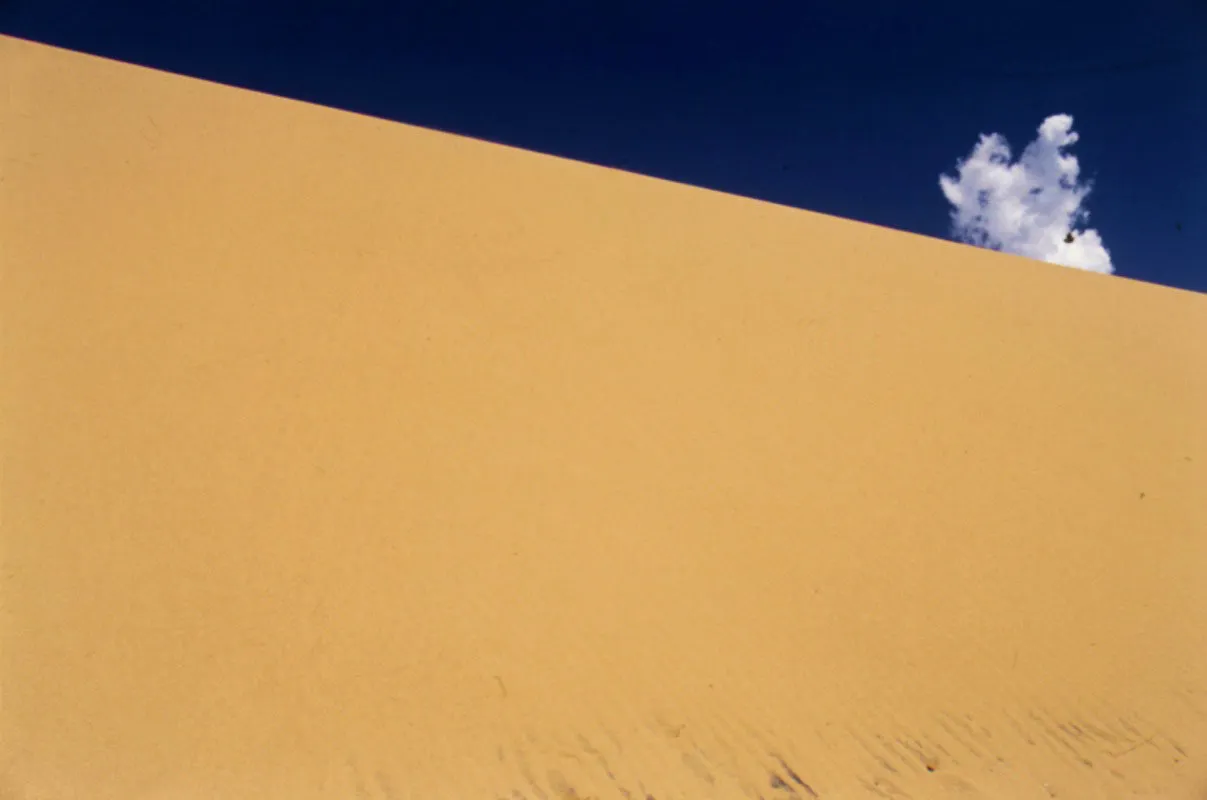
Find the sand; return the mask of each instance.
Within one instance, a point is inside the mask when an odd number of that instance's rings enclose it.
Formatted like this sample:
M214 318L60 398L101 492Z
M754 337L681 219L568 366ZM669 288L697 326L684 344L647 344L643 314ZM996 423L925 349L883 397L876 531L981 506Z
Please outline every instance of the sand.
M1171 798L1207 796L1207 298L1193 293L1091 274L193 80L7 38L0 40L0 315L0 613L0 796L7 798L624 798Z

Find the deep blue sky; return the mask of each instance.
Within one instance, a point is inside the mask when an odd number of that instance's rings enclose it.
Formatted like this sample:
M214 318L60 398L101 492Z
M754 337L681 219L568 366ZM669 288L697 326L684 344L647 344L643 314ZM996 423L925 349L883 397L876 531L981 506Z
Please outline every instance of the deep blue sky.
M1004 133L1017 155L1050 113L1070 113L1082 138L1073 151L1095 184L1088 207L1121 276L1207 292L1207 0L1151 0L1147 4L1025 0L1004 4L829 0L714 2L548 0L520 2L305 0L0 0L0 32L161 69L938 237L949 235L948 208L936 181L987 132Z

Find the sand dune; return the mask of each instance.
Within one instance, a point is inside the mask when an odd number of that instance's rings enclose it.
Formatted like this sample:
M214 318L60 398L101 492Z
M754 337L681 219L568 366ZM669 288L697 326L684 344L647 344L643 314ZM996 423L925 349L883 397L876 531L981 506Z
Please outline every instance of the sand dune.
M1205 797L1207 780L1207 300L1202 295L1089 274L123 65L12 39L0 39L0 171L1 519L0 798L678 798Z

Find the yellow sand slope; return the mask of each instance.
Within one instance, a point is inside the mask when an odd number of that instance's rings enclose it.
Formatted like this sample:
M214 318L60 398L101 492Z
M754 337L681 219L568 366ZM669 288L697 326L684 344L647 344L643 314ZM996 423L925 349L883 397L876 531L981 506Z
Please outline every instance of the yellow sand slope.
M613 798L1203 798L1207 781L1207 297L1061 268L3 39L0 126L0 419L2 467L0 798Z

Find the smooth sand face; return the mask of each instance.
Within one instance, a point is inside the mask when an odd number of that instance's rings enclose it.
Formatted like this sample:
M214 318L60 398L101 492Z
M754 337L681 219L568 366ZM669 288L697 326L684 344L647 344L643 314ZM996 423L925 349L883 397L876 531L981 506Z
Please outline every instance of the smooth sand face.
M344 798L1011 797L1203 797L1207 771L1207 297L1092 275L1 39L0 178L3 634L0 797L9 798Z

